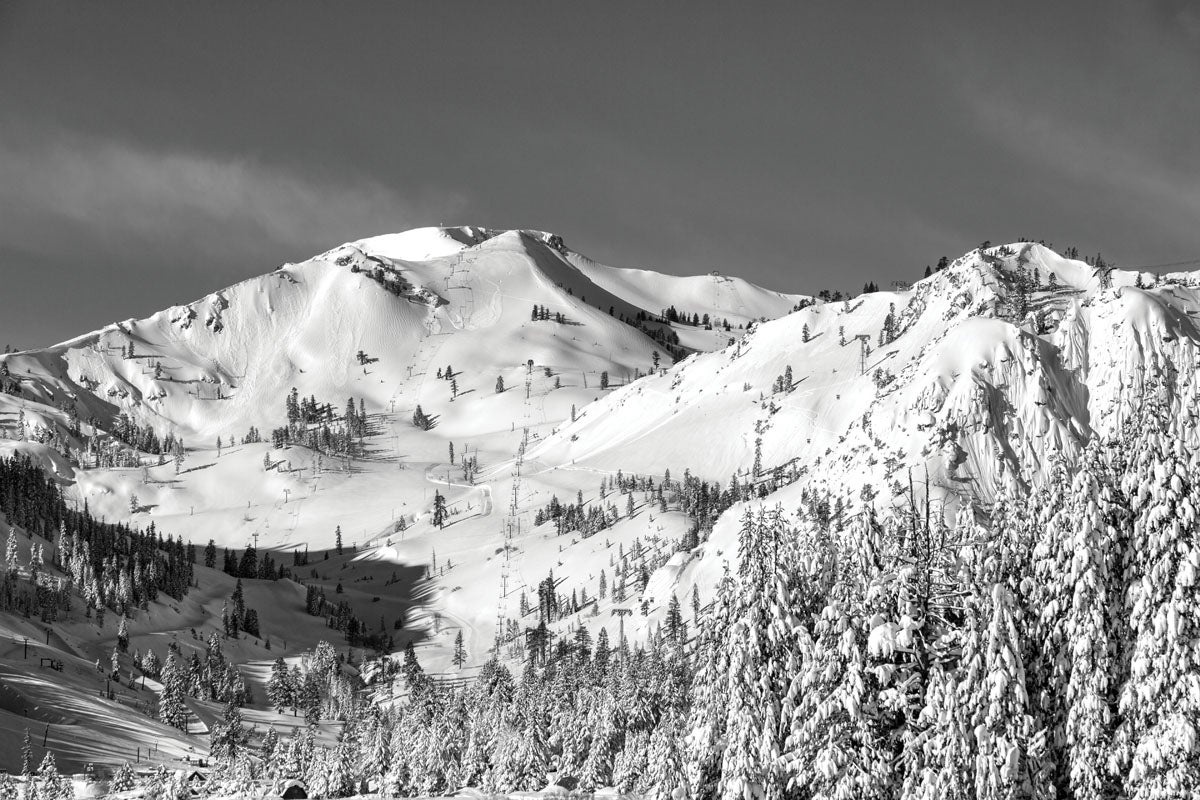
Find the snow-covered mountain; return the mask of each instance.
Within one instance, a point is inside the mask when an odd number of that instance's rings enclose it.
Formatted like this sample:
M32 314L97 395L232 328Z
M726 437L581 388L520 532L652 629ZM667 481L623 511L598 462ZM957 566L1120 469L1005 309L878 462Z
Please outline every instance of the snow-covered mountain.
M67 496L98 515L238 550L253 542L288 565L293 553L329 551L339 531L347 551L298 572L312 585L338 592L373 629L406 612L405 635L418 639L427 670L449 672L457 636L477 666L497 639L519 631L547 579L580 610L558 615L553 629L566 634L587 615L635 640L650 636L666 617L671 597L710 596L726 564L736 558L739 517L749 505L799 507L806 492L827 488L852 510L929 496L949 519L962 507L986 511L1000 492L1025 492L1060 459L1073 464L1093 435L1116 432L1155 385L1193 373L1200 339L1193 316L1200 304L1195 274L1162 276L1099 270L1029 242L973 251L910 289L826 302L773 292L721 274L684 278L598 265L548 233L441 227L376 237L346 245L141 320L124 321L49 348L0 356L0 454L28 452L62 480ZM618 590L615 566L630 559L646 577ZM276 610L264 624L264 636L287 639L288 613ZM82 656L102 656L103 639L73 645ZM288 649L313 646L318 631L294 638ZM249 649L243 656L262 667L274 656ZM303 617L302 597L274 597L263 603L292 603ZM419 574L410 581L389 578L405 568Z
M557 236L541 232L445 228L421 229L354 242L139 320L126 320L55 346L0 356L0 455L28 454L60 480L72 502L105 519L148 525L203 547L211 538L219 547L271 549L287 565L293 551L332 549L339 528L353 557L329 580L329 595L339 581L364 620L408 614L404 633L435 644L426 659L435 667L446 665L453 635L463 629L476 662L488 650L499 606L511 605L560 560L558 543L530 532L507 577L495 566L513 490L511 462L525 437L535 443L598 398L687 353L716 349L745 334L749 322L782 315L810 298L773 292L721 275L686 278L605 267L569 250ZM352 397L366 421L352 453L337 445L272 447L272 430L288 425L288 397L331 405L333 433L344 432L343 410ZM578 474L525 482L518 517L531 529L535 504L576 492ZM446 495L454 523L441 530L430 525L435 492ZM389 583L393 574L421 573L436 563L437 575L421 589ZM273 597L262 602L281 609L263 633L283 639L289 605ZM293 637L289 649L313 647L320 630ZM207 624L198 609L188 619L202 632L220 618L211 607ZM149 642L176 624L167 618L145 630ZM435 421L430 431L412 424L417 407ZM502 605L498 594L506 581L512 596ZM470 479L463 473L463 456L472 459ZM266 658L267 652L247 652L244 659ZM641 531L626 525L631 543ZM88 657L105 655L80 644Z
M1027 482L1042 472L1052 451L1073 459L1094 430L1110 430L1140 396L1148 365L1168 362L1189 370L1196 340L1190 313L1200 304L1187 276L1155 279L1114 270L1102 284L1092 268L1031 243L971 252L910 289L815 304L803 295L782 295L718 274L689 278L605 267L567 249L558 237L540 232L441 227L356 241L141 320L127 320L53 347L3 357L12 393L0 395L7 449L36 450L95 513L159 527L198 542L241 548L256 535L259 548L328 547L339 525L349 542L378 544L400 519L412 524L401 543L369 550L363 557L426 564L435 550L462 571L475 570L472 626L494 616L499 587L471 553L495 549L511 502L513 463L526 428L528 441L517 512L527 524L554 492L593 503L604 476L689 474L710 482L753 481L786 506L814 482L856 493L863 487L884 503L907 490L910 473L937 496L987 503L1004 478ZM367 420L362 449L349 459L303 447L272 448L270 431L287 423L285 405L292 389L341 415L349 397L362 404ZM136 467L80 469L114 448L130 450L110 436L122 414L135 426L183 441L182 467L145 453ZM462 515L460 536L425 529L438 481ZM517 559L523 570L554 566L576 582L595 572L588 555ZM710 325L663 324L659 316L670 307ZM472 485L462 486L462 454L478 459ZM677 365L653 333L677 334ZM411 422L417 406L437 421L427 432ZM266 441L242 444L252 428ZM534 307L547 310L549 319L534 322ZM624 526L640 533L649 519Z
M938 492L990 501L999 468L1026 479L1039 473L1050 450L1072 456L1096 429L1120 423L1121 410L1140 398L1146 365L1169 358L1182 368L1191 363L1195 339L1190 315L1197 304L1189 275L1164 278L1156 288L1140 289L1135 284L1155 283L1152 276L1113 271L1104 289L1089 265L1064 259L1040 244L1020 244L970 253L906 291L869 293L850 300L816 304L756 327L751 334L718 352L692 355L671 370L643 379L600 400L586 415L534 449L529 456L553 465L569 461L601 470L662 471L662 465L685 467L709 480L723 480L753 463L758 439L763 473L781 466L818 473L809 477L835 484L871 485L882 493L909 466L927 470ZM686 435L700 428L715 430L713 436Z
M8 357L9 370L22 382L22 397L52 406L70 404L81 420L97 419L104 429L122 412L159 433L207 440L275 423L289 388L340 404L350 392L376 410L390 407L432 363L484 368L518 382L530 357L539 366L579 375L563 382L583 388L586 374L595 386L604 370L616 384L649 367L655 346L666 354L670 342L658 345L637 326L637 315L657 317L669 305L686 301L680 313L711 315L741 326L749 320L784 315L800 300L716 276L685 280L662 275L626 284L625 271L601 267L546 243L557 237L528 231L490 232L477 229L422 229L355 242L141 320L128 320L50 348ZM684 329L682 349L709 349L726 344L728 332ZM458 414L465 431L487 430L488 420L473 414ZM534 305L550 311L549 324L531 324ZM578 402L594 395L567 391L562 396ZM654 331L663 326L648 320L644 329ZM370 360L365 366L355 358L360 351Z

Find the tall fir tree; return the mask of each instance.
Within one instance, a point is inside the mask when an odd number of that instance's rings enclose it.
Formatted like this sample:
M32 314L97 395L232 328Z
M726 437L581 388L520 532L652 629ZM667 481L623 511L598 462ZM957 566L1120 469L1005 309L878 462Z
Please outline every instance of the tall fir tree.
M184 675L177 662L174 651L169 651L161 671L160 681L162 685L158 703L158 718L163 723L181 730L186 730L188 713L184 700L185 693Z

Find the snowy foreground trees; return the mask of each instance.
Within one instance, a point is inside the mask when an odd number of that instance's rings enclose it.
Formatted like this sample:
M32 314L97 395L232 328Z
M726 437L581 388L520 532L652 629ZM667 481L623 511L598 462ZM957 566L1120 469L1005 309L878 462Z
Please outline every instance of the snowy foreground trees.
M689 626L673 603L672 623L656 630L644 647L584 626L552 632L547 656L514 666L492 660L470 684L441 685L423 672L412 649L383 675L396 674L401 703L380 707L367 691L344 691L336 716L345 721L337 741L319 744L315 726L250 744L233 709L214 730L222 785L231 790L244 780L304 779L312 796L342 796L367 787L386 796L440 794L465 785L496 793L538 790L552 777L585 793L606 786L652 798L744 800L807 798L1187 798L1200 796L1200 457L1190 435L1161 421L1175 417L1151 408L1114 441L1093 441L1077 466L1055 457L1027 498L1003 487L989 509L962 507L953 521L916 502L882 517L869 508L852 514L831 494L809 492L797 514L762 510L742 517L739 559Z
M687 749L690 792L697 797L746 798L820 797L997 798L1003 797L1168 798L1200 796L1200 523L1200 459L1183 431L1166 426L1167 415L1152 408L1117 441L1092 444L1073 480L1058 461L1025 503L1002 491L982 525L967 507L952 527L914 509L881 521L869 512L843 522L829 518L825 499L817 497L792 526L777 512L744 519L740 571L723 582L697 642Z

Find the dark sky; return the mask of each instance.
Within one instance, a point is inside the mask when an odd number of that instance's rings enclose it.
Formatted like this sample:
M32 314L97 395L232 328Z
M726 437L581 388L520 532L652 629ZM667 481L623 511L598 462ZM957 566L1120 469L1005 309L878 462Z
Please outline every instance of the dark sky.
M131 316L143 316L358 237L436 223L537 228L561 233L570 246L605 263L691 273L720 269L777 289L807 292L915 277L941 255L956 256L986 239L1043 238L1135 266L1200 257L1200 12L1194 3L562 3L212 3L0 2L0 344L40 346Z

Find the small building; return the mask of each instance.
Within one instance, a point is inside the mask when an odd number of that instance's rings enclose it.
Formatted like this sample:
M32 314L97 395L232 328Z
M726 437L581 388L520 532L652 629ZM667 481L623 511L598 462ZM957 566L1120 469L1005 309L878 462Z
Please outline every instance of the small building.
M191 796L196 797L205 796L209 794L206 790L207 776L198 770L193 770L185 777L185 783Z
M283 790L280 796L285 800L307 800L308 796L306 787L300 780L291 780L285 782L281 787Z

